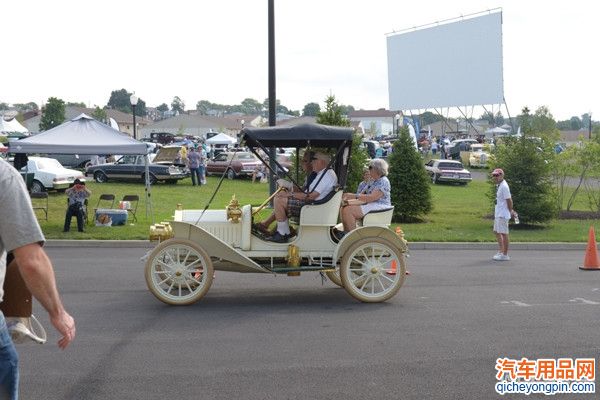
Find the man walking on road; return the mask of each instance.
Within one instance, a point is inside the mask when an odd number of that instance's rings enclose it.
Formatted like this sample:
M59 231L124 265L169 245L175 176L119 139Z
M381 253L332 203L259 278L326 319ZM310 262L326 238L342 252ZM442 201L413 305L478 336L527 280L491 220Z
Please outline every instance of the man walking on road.
M513 204L509 187L507 183L504 179L504 170L497 168L492 173L492 177L496 183L497 189L495 205L495 217L493 230L496 236L499 247L499 252L493 256L493 260L498 261L507 261L511 259L508 255L509 239L509 232L508 223L511 217L517 215L513 208Z
M56 285L53 267L42 246L45 239L33 211L22 177L14 168L4 161L0 160L0 228L0 302L3 295L3 287L6 271L6 252L11 250L17 265L12 264L10 268L18 268L31 294L36 298L49 314L51 323L62 336L57 345L62 349L66 348L75 338L75 323L72 317L66 312L60 299ZM4 316L0 311L0 399L18 400L19 377L18 366L18 356L8 330Z

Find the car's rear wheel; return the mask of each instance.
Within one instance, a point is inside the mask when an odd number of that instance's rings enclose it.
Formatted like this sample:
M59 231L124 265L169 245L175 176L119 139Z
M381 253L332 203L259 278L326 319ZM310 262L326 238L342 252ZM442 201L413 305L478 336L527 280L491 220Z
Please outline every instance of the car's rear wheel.
M36 180L34 180L31 186L31 190L30 188L31 193L41 193L45 191L45 187L44 186L40 181Z
M151 253L146 263L145 270L145 277L147 285L152 294L164 303L174 305L189 305L199 300L208 292L213 280L214 269L210 258L204 249L193 241L180 239L170 239L157 246Z
M94 174L94 180L99 183L104 183L108 181L108 179L105 173L101 171L96 171Z
M382 302L394 296L398 291L404 282L406 269L404 256L398 247L388 240L377 237L372 237L360 240L351 245L342 258L340 269L340 276L344 287L351 296L363 302Z
M228 169L227 172L227 178L231 180L235 179L236 175L234 171L232 169Z

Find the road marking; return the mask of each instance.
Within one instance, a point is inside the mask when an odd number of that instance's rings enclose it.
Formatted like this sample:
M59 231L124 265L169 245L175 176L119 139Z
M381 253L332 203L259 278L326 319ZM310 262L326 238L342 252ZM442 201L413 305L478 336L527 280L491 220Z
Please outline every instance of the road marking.
M583 298L576 298L568 300L571 302L577 302L585 304L594 305L599 305L600 303L598 302L587 300Z
M578 298L569 299L567 303L544 303L530 304L519 301L512 300L510 301L502 301L499 303L503 304L512 305L521 307L542 306L555 306L578 305L600 305L600 302L593 301L578 297Z
M532 305L522 302L512 300L514 301L503 301L500 303L507 304L511 304L522 307L528 307Z

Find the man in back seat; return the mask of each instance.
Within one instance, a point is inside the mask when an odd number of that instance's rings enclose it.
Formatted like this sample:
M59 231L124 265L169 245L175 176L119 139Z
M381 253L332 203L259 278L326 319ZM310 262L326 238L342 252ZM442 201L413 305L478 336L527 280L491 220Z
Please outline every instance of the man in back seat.
M274 211L277 223L277 229L273 235L266 240L280 243L286 243L290 237L290 230L288 216L298 216L301 208L304 204L323 199L334 190L338 182L335 172L327 167L330 161L330 156L324 153L318 152L310 159L313 170L317 174L309 186L308 193L291 191L287 193L275 197L274 202Z

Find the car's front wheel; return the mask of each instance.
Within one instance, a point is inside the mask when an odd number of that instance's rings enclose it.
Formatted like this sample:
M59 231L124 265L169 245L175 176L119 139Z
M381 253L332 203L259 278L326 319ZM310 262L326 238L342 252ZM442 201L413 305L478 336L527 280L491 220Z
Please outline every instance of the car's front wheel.
M149 182L151 185L155 185L157 182L158 181L156 177L151 173L149 175ZM142 179L145 183L145 174L142 175Z
M362 302L381 302L387 300L396 294L404 282L406 269L404 256L399 248L391 242L385 239L377 237L373 237L360 240L352 244L345 253L342 259L339 272L343 286L351 296Z
M94 174L94 180L99 183L105 183L108 181L107 177L105 173L101 171L96 171Z
M31 193L41 193L45 191L45 187L44 186L40 181L36 180L34 180L30 189Z
M164 303L174 305L189 305L201 299L208 291L212 283L214 271L211 259L204 249L195 242L181 239L170 239L157 246L148 257L145 268L145 275L147 286L154 296Z
M227 178L231 180L235 179L236 175L235 173L232 169L228 169L227 174Z

